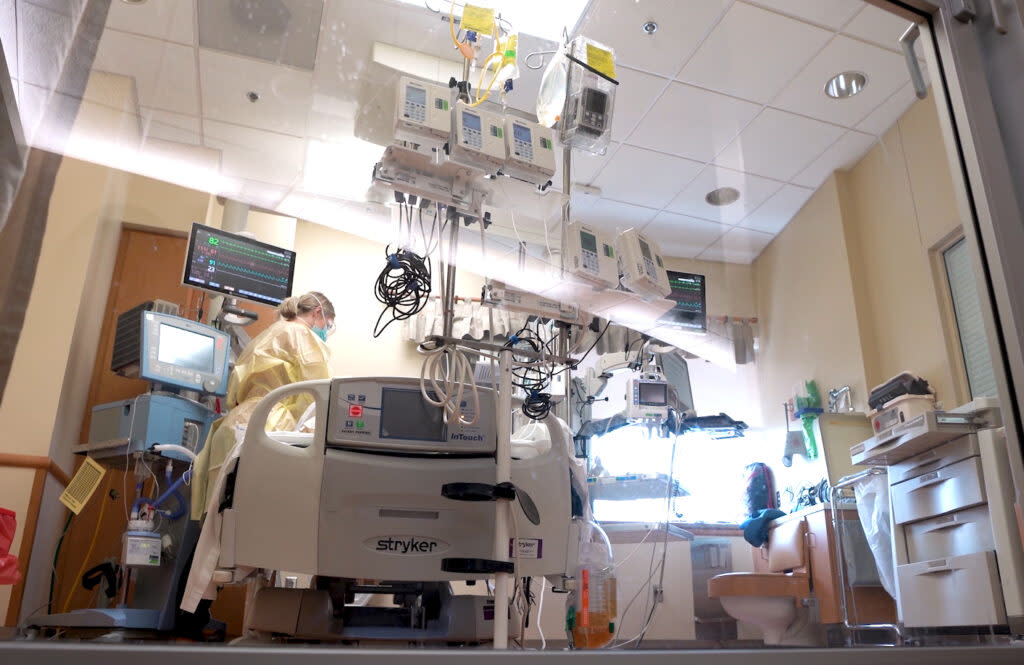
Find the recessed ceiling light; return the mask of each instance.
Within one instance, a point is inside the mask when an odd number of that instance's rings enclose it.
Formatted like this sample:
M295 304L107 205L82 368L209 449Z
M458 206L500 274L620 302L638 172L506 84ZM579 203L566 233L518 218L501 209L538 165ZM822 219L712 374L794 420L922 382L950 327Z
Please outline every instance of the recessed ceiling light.
M834 99L842 99L851 97L857 94L863 89L867 82L867 76L861 72L851 71L846 71L835 76L826 83L824 90L826 95Z
M723 206L731 204L740 199L740 193L737 189L730 187L723 187L709 192L705 197L705 201L712 206Z
M658 25L654 20L650 20L643 23L641 27L642 31L647 35L652 35L658 30Z

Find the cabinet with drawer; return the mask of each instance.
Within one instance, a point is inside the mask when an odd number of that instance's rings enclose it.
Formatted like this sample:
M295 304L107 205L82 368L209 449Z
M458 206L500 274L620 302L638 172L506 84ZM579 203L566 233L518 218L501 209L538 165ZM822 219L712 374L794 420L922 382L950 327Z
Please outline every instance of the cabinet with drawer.
M1024 552L1021 548L1013 506L1014 490L1008 467L1005 434L998 428L1001 423L991 404L983 400L946 414L934 412L935 426L905 433L896 451L880 464L887 466L899 619L907 628L1008 626L1016 633L1024 631ZM968 423L974 432L944 439L938 434L951 434L953 421L946 418L961 417L961 426ZM867 441L860 445L865 449L876 449L880 444Z
M945 467L934 470L890 486L893 518L897 525L928 518L985 502L985 493L979 457L971 457Z

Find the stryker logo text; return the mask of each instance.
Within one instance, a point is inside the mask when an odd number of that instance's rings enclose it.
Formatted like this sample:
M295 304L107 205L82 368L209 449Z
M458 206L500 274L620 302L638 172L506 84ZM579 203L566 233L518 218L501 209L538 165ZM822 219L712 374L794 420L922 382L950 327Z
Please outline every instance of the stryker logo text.
M485 437L481 434L475 435L468 435L460 433L454 433L450 436L451 440L468 441L483 441Z
M448 544L438 539L413 536L385 536L372 538L364 542L367 547L378 552L401 555L425 555L443 551L448 548Z

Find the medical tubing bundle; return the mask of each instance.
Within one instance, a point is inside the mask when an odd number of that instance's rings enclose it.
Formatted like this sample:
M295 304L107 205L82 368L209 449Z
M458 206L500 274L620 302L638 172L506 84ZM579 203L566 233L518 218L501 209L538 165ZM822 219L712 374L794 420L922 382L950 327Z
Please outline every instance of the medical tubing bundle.
M392 253L389 246L385 251L387 263L377 278L375 286L375 295L378 301L385 305L375 324L373 338L379 337L393 321L408 319L422 310L428 302L431 291L431 270L429 257L422 257L409 250L402 249ZM391 318L381 326L385 315L391 312Z
M478 389L475 380L473 366L465 352L453 345L443 345L433 349L427 349L422 343L417 349L426 356L421 369L420 383L422 397L429 403L443 408L445 423L456 422L466 425L472 425L476 423L480 409ZM472 418L467 420L463 413L463 398L468 384L471 393L473 414ZM431 389L426 388L429 382Z

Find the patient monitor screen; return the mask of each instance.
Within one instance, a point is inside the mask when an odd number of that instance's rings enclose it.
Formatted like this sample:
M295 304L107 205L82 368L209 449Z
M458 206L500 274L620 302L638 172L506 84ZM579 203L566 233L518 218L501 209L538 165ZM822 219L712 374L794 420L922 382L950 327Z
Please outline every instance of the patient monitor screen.
M423 441L446 441L446 434L442 408L428 404L418 390L410 390L383 388L381 403L381 438L399 439Z
M157 353L157 360L162 363L200 372L213 372L214 368L215 346L215 339L209 336L162 323L159 327L159 343Z
M667 384L663 383L649 383L643 382L639 384L639 393L638 398L639 404L646 405L655 405L662 406L667 403Z

